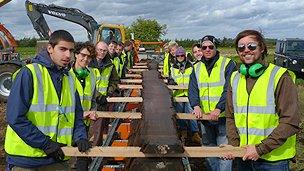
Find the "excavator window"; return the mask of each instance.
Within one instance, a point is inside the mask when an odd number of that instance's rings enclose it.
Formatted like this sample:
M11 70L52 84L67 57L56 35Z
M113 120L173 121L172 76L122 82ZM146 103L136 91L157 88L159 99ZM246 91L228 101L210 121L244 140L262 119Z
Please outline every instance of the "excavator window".
M104 27L100 33L101 33L101 40L103 40L108 44L110 41L115 40L117 42L123 41L122 40L122 36L120 30L116 28L112 28Z

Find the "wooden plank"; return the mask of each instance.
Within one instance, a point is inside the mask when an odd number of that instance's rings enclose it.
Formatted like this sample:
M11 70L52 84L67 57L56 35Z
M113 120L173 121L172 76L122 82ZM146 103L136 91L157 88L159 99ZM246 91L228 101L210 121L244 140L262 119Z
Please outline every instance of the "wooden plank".
M147 65L149 63L143 62L139 63L135 63L135 65Z
M142 75L138 74L125 74L125 77L128 78L142 78Z
M129 69L130 72L141 72L148 71L148 69Z
M148 66L140 65L136 65L131 68L138 69L148 69Z
M97 116L100 118L113 118L130 119L141 119L142 115L141 113L137 112L116 112L100 111L96 111Z
M189 102L189 101L188 97L174 97L174 102Z
M119 89L143 89L142 85L130 85L122 84L118 84Z
M204 146L198 147L184 147L185 151L184 153L170 153L162 155L158 154L152 154L144 153L140 151L140 147L96 147L98 146L91 148L88 152L84 153L79 152L77 147L62 147L63 152L67 156L73 156L96 157L134 157L138 158L147 157L155 157L153 158L162 157L191 157L195 158L212 157L223 157L228 154L231 154L236 157L242 157L245 153L245 149L240 147L224 146L226 147L208 147Z
M107 100L107 102L125 102L134 103L138 103L143 101L143 98L141 97L108 97Z
M120 82L123 83L137 83L141 84L142 83L142 79L120 79Z
M170 85L166 86L170 89L179 90L185 90L189 88L187 86L173 85Z
M204 114L203 113L202 118L196 118L195 115L194 115L190 113L177 113L176 116L177 119L188 120L210 120L210 117L208 115Z

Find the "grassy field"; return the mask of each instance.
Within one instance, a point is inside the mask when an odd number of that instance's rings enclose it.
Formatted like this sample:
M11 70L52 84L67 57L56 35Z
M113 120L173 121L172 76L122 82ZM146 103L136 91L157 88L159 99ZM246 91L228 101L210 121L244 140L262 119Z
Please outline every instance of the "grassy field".
M304 121L303 123L304 115L304 80L297 79L298 90L299 106L300 110L301 120L301 125L300 125L302 129L298 136L297 147L297 151L298 151L296 159L297 161L296 163L292 163L291 168L292 166L292 170L304 170L304 152L303 154L304 146ZM0 114L2 114L2 116L0 119L0 166L5 163L4 162L4 149L3 151L4 135L5 128L6 126L4 117L5 115L5 104L1 103L0 104ZM22 58L26 58L35 56L36 50L35 48L26 48L20 47L16 50L21 54ZM235 51L235 49L231 48L219 48L219 50L223 56L224 55L230 57L236 61L239 62L239 60ZM274 49L272 48L268 50L268 57L266 58L268 62L272 62L273 60L273 55ZM1 169L3 167L0 167L0 171Z
M26 59L24 58L34 57L36 54L36 48L34 47L17 47L16 51L17 49L17 51L21 56L21 58Z

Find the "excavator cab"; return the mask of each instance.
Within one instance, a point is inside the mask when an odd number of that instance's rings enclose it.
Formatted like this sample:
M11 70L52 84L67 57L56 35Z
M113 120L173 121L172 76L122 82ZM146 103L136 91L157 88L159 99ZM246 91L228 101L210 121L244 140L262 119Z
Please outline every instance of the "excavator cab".
M111 24L107 24L103 23L103 25L102 23L98 29L98 32L96 38L98 39L95 42L101 41L105 41L107 44L111 41L121 42L125 42L125 29L123 25Z

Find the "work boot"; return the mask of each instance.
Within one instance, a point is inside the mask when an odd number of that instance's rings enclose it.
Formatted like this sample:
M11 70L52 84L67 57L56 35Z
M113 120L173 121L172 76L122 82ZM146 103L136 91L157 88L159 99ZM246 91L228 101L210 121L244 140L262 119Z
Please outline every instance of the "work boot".
M179 136L183 145L185 145L185 144L187 137L187 130L181 130L180 132L180 136Z
M193 133L193 134L191 138L191 141L196 144L201 146L202 144L202 140L198 132L197 132Z

